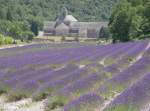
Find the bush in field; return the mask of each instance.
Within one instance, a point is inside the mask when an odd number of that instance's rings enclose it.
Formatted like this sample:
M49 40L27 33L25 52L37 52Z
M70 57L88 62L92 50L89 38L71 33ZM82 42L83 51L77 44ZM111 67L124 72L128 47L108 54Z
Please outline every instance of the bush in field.
M6 36L4 40L5 44L13 44L14 40L12 37L7 36L7 38Z
M79 37L75 37L74 40L78 42L79 41Z
M52 96L54 97L50 97L47 99L51 99L47 101L45 111L50 111L58 107L64 106L67 102L67 98L66 98L62 96Z
M4 37L1 33L0 36L0 45L4 44Z
M29 31L25 33L28 35L27 41L28 39L29 41L33 39L34 35L32 32Z
M0 45L7 44L13 44L14 39L11 37L2 35L1 33L0 35Z
M61 39L62 42L66 40L66 37L64 36L62 36Z
M31 41L33 39L34 35L35 34L30 31L25 31L23 32L22 33L21 41L23 42L24 41Z
M27 98L27 95L29 95L25 92L20 91L14 92L12 91L8 93L7 100L9 102L18 101L22 99Z

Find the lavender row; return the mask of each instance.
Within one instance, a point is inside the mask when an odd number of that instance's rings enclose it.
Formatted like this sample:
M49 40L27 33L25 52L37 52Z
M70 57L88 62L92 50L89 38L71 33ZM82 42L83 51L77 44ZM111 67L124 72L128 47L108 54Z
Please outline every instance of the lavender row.
M108 107L105 109L106 111L111 109L111 111L116 111L114 110L113 109L115 109L124 108L124 110L139 110L137 111L144 110L149 110L147 106L149 105L150 101L150 74L145 74L145 76L136 83L134 84L122 93L114 100L112 101L114 102L110 103L109 107Z
M81 109L82 101L79 99L82 98L82 96L80 98L74 100L74 101L70 102L69 104L65 105L65 110L67 111L68 110L68 111L72 109L78 109L79 111L82 110L87 107L87 108L93 108L91 110L94 110L94 107L91 107L94 106L93 104L92 106L88 107L88 103L86 103L84 104L85 106L84 107L82 106L82 108ZM101 104L99 103L99 105L95 107L95 108L98 108L99 107L100 108ZM94 104L96 104L96 101L92 101L92 100L90 102L93 102ZM104 90L104 87L101 88L101 91ZM141 77L145 73L142 74L139 72L139 74L141 74ZM141 62L138 61L139 64L138 65L140 64L142 65ZM143 58L143 61L145 61L146 62L147 60L144 60L144 58ZM87 98L88 101L90 98ZM101 95L101 93L97 95ZM97 110L100 110L100 109L97 109ZM135 73L136 75L137 73ZM116 81L115 79L114 81ZM110 84L112 84L111 82ZM147 65L148 65L148 62ZM139 70L137 69L139 71L140 69ZM130 78L130 75L129 78ZM133 95L131 96L132 97ZM119 99L118 99L119 102ZM142 67L144 69L143 67ZM137 63L136 63L137 64ZM136 65L137 66L137 65ZM132 67L132 66L131 66ZM133 67L134 68L134 67ZM146 67L145 67L146 68ZM128 69L127 69L128 70ZM134 73L134 72L133 72ZM116 77L117 77L117 76ZM127 77L128 77L128 76ZM135 78L136 78L136 77ZM110 80L109 81L110 81ZM127 81L126 81L127 82ZM107 84L107 83L106 83ZM119 83L118 83L119 84ZM123 84L124 84L124 83ZM112 91L113 91L113 90ZM84 95L83 95L84 96ZM125 97L125 96L124 97ZM103 103L103 102L102 103Z
M95 110L99 111L98 107L99 109L104 101L104 98L101 97L93 93L89 93L91 94L86 94L82 96L75 100L74 100L68 104L64 106L63 110L66 111L91 111Z
M94 47L89 47L83 48L85 47L81 47L79 48L72 48L64 50L58 51L45 51L37 53L35 53L27 55L25 53L24 57L23 55L19 57L9 58L0 60L1 64L1 66L0 64L1 68L12 67L10 66L17 67L21 67L27 64L39 64L38 62L44 63L44 61L48 63L53 63L57 61L59 61L65 57L66 55L66 59L68 56L71 60L72 55L80 56L81 55L81 51L85 52L86 53L90 53L90 49L92 51ZM88 48L88 52L87 50Z
M43 83L41 82L46 82L46 80L48 80L56 78L60 76L62 76L68 73L72 72L78 68L79 67L72 65L68 65L70 66L67 66L63 68L59 69L61 70L58 70L54 71L56 70L51 70L48 68L36 71L30 73L26 73L22 75L19 76L19 75L12 78L4 81L4 83L12 87L17 87L19 83L19 86L23 84L27 84L31 82L32 81L36 81L40 83L40 82Z
M79 67L68 65L70 66L67 66L59 70L50 71L46 70L44 74L44 70L43 69L43 74L42 74L38 72L36 72L36 73L32 75L32 74L26 76L25 74L24 77L19 78L15 79L14 79L11 81L5 81L5 83L8 88L8 86L10 87L8 93L10 92L10 94L12 97L21 96L22 94L27 95L28 93L28 97L32 95L38 88L47 82L53 82L62 78L75 72L78 68ZM26 92L26 94L22 93L23 94L17 93L19 92ZM13 95L14 93L18 95L15 96Z
M88 74L88 72L86 68L82 68L84 69L79 69L72 73L63 77L63 78L57 80L47 81L44 85L43 83L33 95L33 97L36 101L37 100L44 98L41 96L44 94L48 95L49 93L49 95L65 87L65 86L73 83L80 79L82 79L82 78L87 76Z
M100 87L99 91L98 91L100 95L102 95L106 97L107 98L109 98L115 95L115 93L119 93L129 86L133 84L134 83L146 73L150 71L149 66L150 68L150 58L148 57L144 57L138 61L130 67L125 70L114 76L103 85L103 87Z
M43 59L42 60L44 59L42 55L40 54L42 54L46 55L44 54L49 55L49 58L53 60L53 59L55 59L50 56L51 54L46 52L50 52L48 50L44 51L41 53L41 52L36 54L37 53L34 54L35 53L31 54L33 53L26 55L26 53L23 57L23 55L20 56L20 60L19 61L19 57L12 58L8 58L6 62L3 62L6 64L0 63L4 66L3 67L5 66L6 68L7 64L6 63L10 64L8 65L11 66L11 64L14 65L16 64L17 65L16 61L17 62L18 60L20 65L24 63L20 63L25 61L22 60L26 59L25 63L26 62L28 61L32 63L33 63L32 60L33 62L34 58L38 58L35 56L38 54L39 57ZM71 52L77 52L75 51L79 52L80 51L81 53L82 49L84 50L82 51L89 52L91 49L92 51L91 47L92 46L88 47L84 48L85 47L81 48L73 48L75 49L71 48L70 51ZM62 51L59 53L58 54L62 54L63 56L63 51ZM5 61L4 57L2 61ZM39 59L34 60L37 62L38 60ZM54 53L54 58L57 54L56 55ZM64 50L64 55L66 52L66 50L65 52ZM51 52L52 54L52 56L54 52ZM106 48L105 50L107 50ZM31 59L32 61L30 61ZM88 51L87 50L88 48ZM68 52L68 49L67 51Z
M144 53L148 50L146 50L147 42L145 43L143 43L135 45L134 48L129 49L129 50L124 52L122 55L123 56L117 57L116 55L116 59L113 57L113 61L114 59L115 61L116 62L111 65L107 66L104 70L108 71L109 72L116 73L120 71L122 71L127 68L130 67L131 64L135 64L133 63L136 62L137 57L143 53ZM131 59L130 61L130 57L132 57ZM136 60L133 60L134 59Z
M94 93L90 93L86 95L82 94L84 95L78 96L80 97L70 102L69 104L65 105L64 109L66 110L64 111L68 111L72 109L77 109L75 110L79 109L77 110L81 111L79 110L83 111L82 110L87 108L88 109L94 110L96 108L98 109L96 110L101 110L97 108L100 108L102 107L104 102L105 102L104 98L103 97L103 102L98 102L98 103L96 102L102 100L102 96L100 100L100 96L98 95L102 95L94 91L92 92ZM94 104L90 105L89 104L90 102L88 101L92 99L87 97L89 96L87 95L90 95L93 94L97 96L97 99L93 99L91 102ZM83 100L80 98L85 97L87 96L86 100ZM67 93L66 96L70 95L66 92L71 92L69 91L65 92L64 93L64 94ZM100 88L104 83L105 86L105 82L100 85L99 83ZM108 78L104 80L103 78L103 82L104 81L108 80ZM118 75L114 73L115 74L111 75L111 76ZM115 69L119 67L117 66L114 67ZM112 71L112 70L109 72L113 73ZM114 63L113 65L111 65L113 68ZM84 103L84 106L81 105ZM104 71L106 68L108 67L104 68ZM112 77L108 77L110 78ZM65 89L64 91L66 91ZM61 96L61 93L60 94Z

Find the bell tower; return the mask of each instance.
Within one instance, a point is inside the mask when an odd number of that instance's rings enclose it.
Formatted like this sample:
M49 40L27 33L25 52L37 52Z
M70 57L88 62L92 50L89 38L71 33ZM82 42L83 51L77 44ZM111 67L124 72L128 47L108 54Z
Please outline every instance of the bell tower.
M60 14L56 20L55 28L64 21L64 20L68 14L68 11L66 7L63 7L60 13Z
M68 14L68 11L66 7L63 7L62 9L62 13L64 16L65 18Z

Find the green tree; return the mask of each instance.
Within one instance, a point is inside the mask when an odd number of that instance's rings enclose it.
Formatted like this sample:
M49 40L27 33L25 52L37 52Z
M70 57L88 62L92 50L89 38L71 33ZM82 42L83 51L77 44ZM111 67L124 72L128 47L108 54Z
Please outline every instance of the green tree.
M15 39L21 39L22 35L22 31L23 32L21 28L21 24L17 22L12 22L12 26L11 24L9 31L9 35L13 37Z
M30 31L24 31L23 33L22 31L22 36L21 40L24 41L32 41L32 40L34 36L34 34Z
M111 32L113 36L113 41L116 42L117 40L125 42L126 41L140 39L142 39L150 37L150 1L148 0L124 0L124 2L121 2L116 8L113 12L110 18L110 22L109 25Z
M11 22L9 21L4 20L0 20L0 33L4 35L7 35L9 32L9 28L11 24Z
M106 39L107 41L110 37L110 33L108 28L104 27L103 26L100 30L99 35L99 39L102 38Z
M132 7L132 21L130 27L129 35L130 39L134 40L135 39L139 39L139 37L142 31L141 28L141 26L144 20L143 18L139 13L139 9L142 9L137 7Z
M132 4L132 6L136 6L141 5L143 4L143 0L126 0Z
M131 4L127 2L126 2L119 4L115 10L113 14L111 18L110 17L110 22L109 24L110 30L112 34L113 40L113 42L116 42L118 40L124 42L129 41L130 39L129 34L132 21L132 13Z
M37 36L38 35L39 27L37 21L33 21L35 20L31 21L31 31Z
M13 19L13 14L10 7L9 9L8 7L7 14L7 20L12 21Z
M150 2L148 2L145 6L144 13L143 11L144 16L144 20L142 26L142 32L143 36L141 37L146 38L148 38L146 37L150 38Z
M6 19L6 10L3 6L0 10L0 18L2 19Z

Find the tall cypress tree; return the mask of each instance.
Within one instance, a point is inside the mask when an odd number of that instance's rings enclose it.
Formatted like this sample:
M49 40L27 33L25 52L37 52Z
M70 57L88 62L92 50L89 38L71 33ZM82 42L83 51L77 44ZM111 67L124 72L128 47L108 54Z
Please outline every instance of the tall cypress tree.
M31 25L31 30L37 37L39 29L38 28L38 23L36 21L32 20Z

